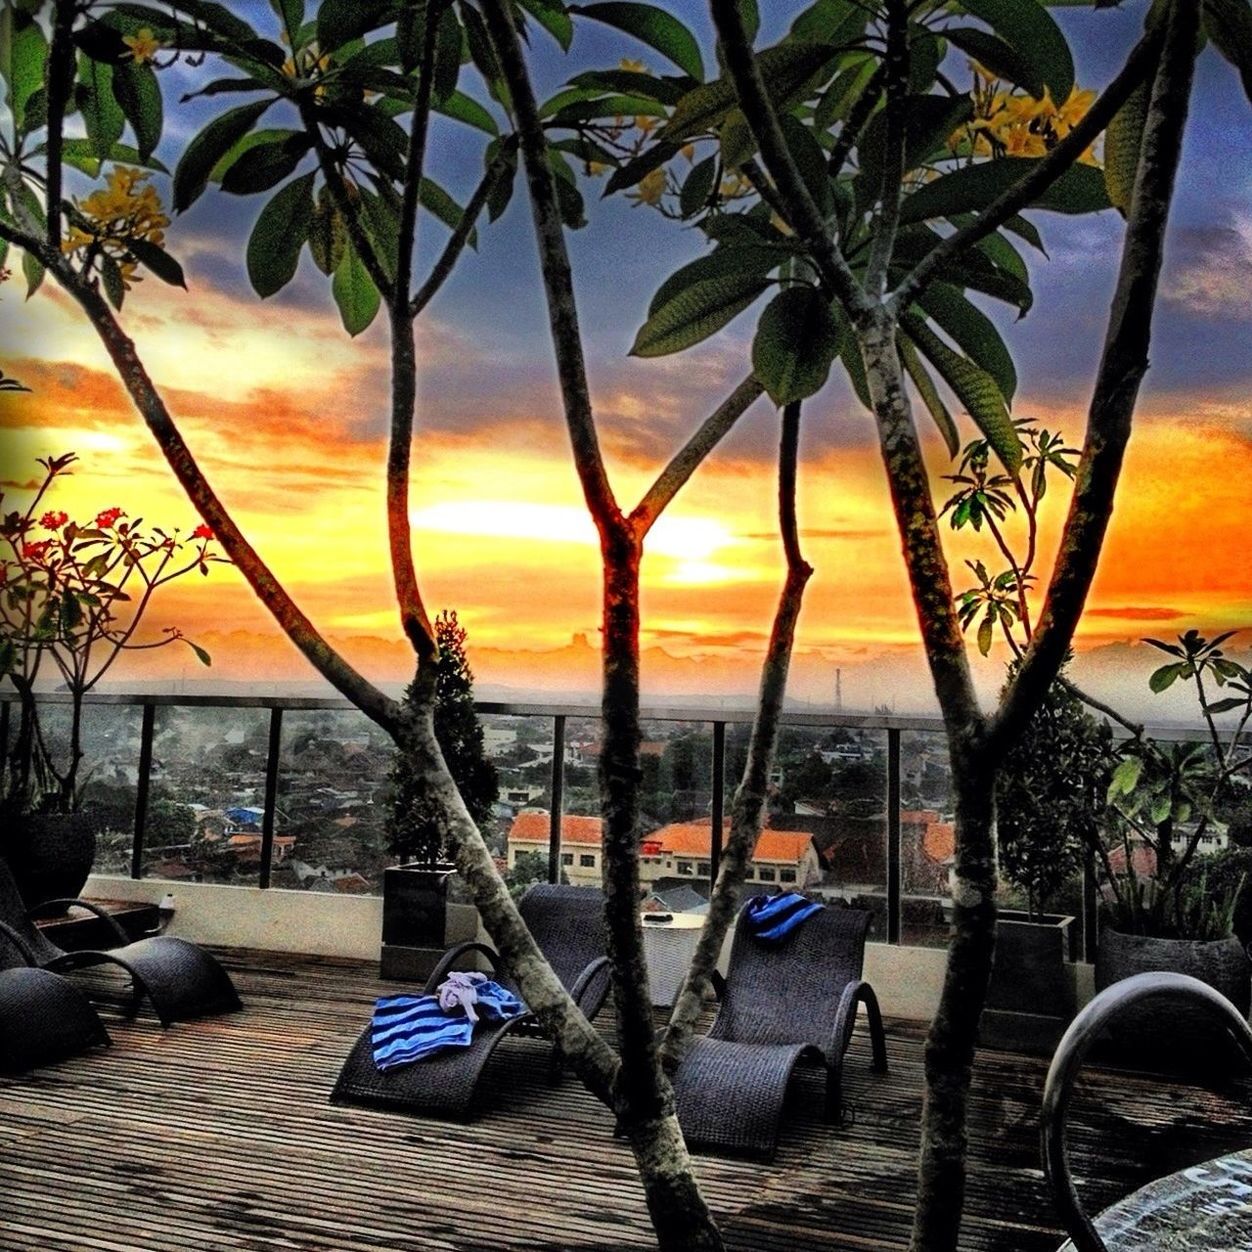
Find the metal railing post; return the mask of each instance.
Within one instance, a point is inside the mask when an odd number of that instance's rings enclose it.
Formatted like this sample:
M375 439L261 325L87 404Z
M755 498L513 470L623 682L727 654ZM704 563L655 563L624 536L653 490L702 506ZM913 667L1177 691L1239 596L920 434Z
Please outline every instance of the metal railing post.
M718 877L723 848L725 765L725 722L715 721L713 726L711 825L710 870L711 882L716 883Z
M259 887L265 890L270 886L275 825L283 710L279 705L271 709L269 728L264 802L262 823L261 856Z
M550 792L551 796L548 871L548 882L554 884L560 882L561 829L563 801L564 768L565 716L558 713L553 719L553 754L550 781Z
M887 731L888 745L887 772L887 941L893 945L901 942L902 920L902 835L901 804L901 730L890 727Z
M142 877L144 843L150 784L156 706L145 702L142 707L140 758L139 757L130 875L133 880Z

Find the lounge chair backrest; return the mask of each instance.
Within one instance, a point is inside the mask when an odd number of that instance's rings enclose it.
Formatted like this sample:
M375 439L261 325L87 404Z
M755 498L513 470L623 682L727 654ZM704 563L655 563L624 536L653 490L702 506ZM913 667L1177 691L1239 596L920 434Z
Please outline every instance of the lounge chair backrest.
M528 928L561 981L569 989L590 962L607 954L607 935L604 922L604 895L598 888L545 884L538 884L528 889L519 904L521 914Z
M766 943L753 936L742 911L736 927L723 1000L710 1037L740 1042L772 1044L804 1043L825 1049L830 1041L839 1000L845 985L862 977L865 942L871 916L867 911L828 905L779 941Z
M31 948L37 961L42 964L60 955L62 950L43 936L42 932L28 918L28 909L19 891L7 861L0 855L0 920L18 932ZM7 939L0 935L0 969L23 966L27 963Z

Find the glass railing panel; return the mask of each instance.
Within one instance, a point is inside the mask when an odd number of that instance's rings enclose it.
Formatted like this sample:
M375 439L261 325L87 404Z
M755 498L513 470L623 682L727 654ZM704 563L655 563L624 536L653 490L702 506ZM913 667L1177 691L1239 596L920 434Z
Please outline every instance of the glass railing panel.
M272 887L308 890L346 895L376 895L382 891L382 870L397 859L390 853L387 820L391 802L394 750L391 739L364 715L354 710L287 710L283 716L270 883Z
M951 881L954 847L954 819L946 738L939 732L904 730L901 734L901 941L905 944L942 947L947 945L951 924Z
M270 711L262 708L162 705L156 709L147 822L145 827L142 866L143 876L161 879L254 885L259 881L261 832Z

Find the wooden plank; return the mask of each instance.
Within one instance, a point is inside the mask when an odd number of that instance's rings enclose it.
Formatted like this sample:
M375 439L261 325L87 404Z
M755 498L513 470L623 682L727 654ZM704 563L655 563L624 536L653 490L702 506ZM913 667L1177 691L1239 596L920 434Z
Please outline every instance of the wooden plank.
M202 1252L241 1248L330 1250L623 1249L655 1246L630 1152L612 1133L612 1116L572 1078L549 1087L545 1043L521 1038L506 1041L484 1073L482 1116L468 1126L327 1104L342 1059L367 1019L374 996L396 992L364 962L225 950L247 1006L243 1013L160 1029L146 1010L133 1020L105 1010L115 1047L19 1078L0 1078L0 1248ZM771 1164L698 1155L695 1166L731 1249L741 1252L849 1252L906 1248L912 1215L924 1039L915 1024L890 1024L890 1076L870 1073L868 1038L857 1032L844 1075L854 1124L834 1129L820 1121L822 1073L802 1069L791 1094L778 1158ZM1252 1136L1245 1084L1210 1093L1187 1091L1144 1077L1093 1070L1082 1086L1074 1124L1073 1155L1084 1193L1105 1204L1158 1173L1244 1145ZM1037 1161L1037 1121L1044 1066L1032 1059L984 1053L971 1094L971 1166L963 1247L975 1252L1053 1252L1059 1241ZM599 1024L612 1042L612 1014ZM107 973L93 983L118 986Z

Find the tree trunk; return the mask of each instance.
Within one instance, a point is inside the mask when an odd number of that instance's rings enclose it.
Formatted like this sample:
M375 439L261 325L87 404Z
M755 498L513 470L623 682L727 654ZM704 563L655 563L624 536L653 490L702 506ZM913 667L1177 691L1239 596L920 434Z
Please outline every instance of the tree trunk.
M660 1247L668 1252L722 1248L721 1237L699 1188L673 1109L672 1092L660 1066L643 946L638 848L639 838L639 573L641 545L626 523L610 530L602 544L604 564L603 742L600 769L605 906L621 1058L613 1104L620 1125L631 1143Z
M952 885L954 921L940 1003L926 1040L924 1069L926 1081L916 1207L910 1252L953 1252L957 1245L965 1193L967 1141L967 1104L979 1023L991 974L996 922L995 773L984 753L952 751L953 784L956 792L956 846L955 879Z

